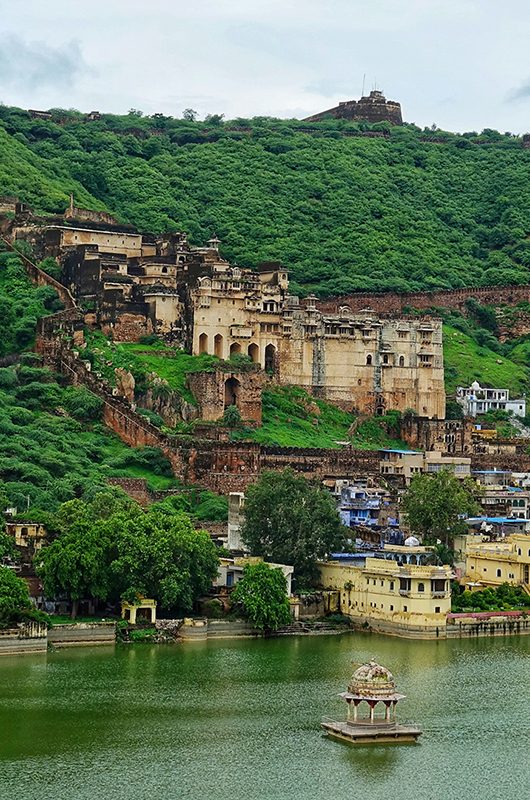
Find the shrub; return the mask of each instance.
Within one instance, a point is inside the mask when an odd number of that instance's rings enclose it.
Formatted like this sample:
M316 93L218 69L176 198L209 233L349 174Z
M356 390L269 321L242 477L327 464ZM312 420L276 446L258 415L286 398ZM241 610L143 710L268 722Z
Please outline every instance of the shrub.
M85 388L72 386L64 390L62 400L62 404L68 413L76 419L87 421L96 421L100 419L103 411L103 400Z
M236 405L230 405L224 410L223 420L223 424L227 427L232 429L237 428L241 426L242 420L240 412Z

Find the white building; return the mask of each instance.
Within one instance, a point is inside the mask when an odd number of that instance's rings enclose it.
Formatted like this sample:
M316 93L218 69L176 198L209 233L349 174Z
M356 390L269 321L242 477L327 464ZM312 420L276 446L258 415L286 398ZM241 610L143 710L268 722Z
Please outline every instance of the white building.
M509 390L505 389L483 388L476 380L469 388L461 387L457 387L456 398L457 402L462 406L465 416L474 417L495 410L501 410L522 417L526 416L526 401L525 396L518 399L510 399L510 395Z

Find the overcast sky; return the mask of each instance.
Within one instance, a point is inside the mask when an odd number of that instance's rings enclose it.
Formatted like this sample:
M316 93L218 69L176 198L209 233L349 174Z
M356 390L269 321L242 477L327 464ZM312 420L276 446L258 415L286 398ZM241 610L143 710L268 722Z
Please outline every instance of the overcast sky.
M27 108L60 107L123 113L133 106L147 114L160 112L179 117L185 107L193 107L201 114L224 113L226 118L260 115L302 117L333 106L337 101L359 97L365 73L367 90L375 83L390 98L401 102L405 121L463 131L490 127L518 133L530 130L530 2L524 0L266 0L9 0L0 0L0 102Z

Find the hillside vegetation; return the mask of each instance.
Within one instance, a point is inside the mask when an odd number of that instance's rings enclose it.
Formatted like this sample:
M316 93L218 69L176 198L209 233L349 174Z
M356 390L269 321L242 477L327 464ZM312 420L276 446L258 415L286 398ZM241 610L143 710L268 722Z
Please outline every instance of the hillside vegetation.
M89 499L105 486L109 477L143 478L153 491L179 487L168 460L158 448L129 448L102 423L102 401L83 387L64 386L61 377L42 367L38 356L28 350L33 346L37 319L61 307L56 292L48 287L36 287L29 280L20 259L13 253L0 252L0 356L3 360L0 366L0 507L14 506L36 518L43 511L54 511L62 502L81 497ZM187 489L182 493L165 501L173 508L180 508L201 519L226 519L226 502L210 492Z
M217 117L201 122L135 114L123 116L103 115L101 120L89 122L78 112L55 111L53 121L34 120L23 110L0 106L0 192L16 195L45 213L64 211L71 191L79 205L106 210L146 231L186 229L195 243L203 243L214 231L221 237L223 255L244 266L253 266L263 260L281 260L290 270L296 287L324 295L363 290L406 290L528 282L530 261L530 151L522 148L520 139L493 131L460 135L420 130L412 126L395 127L330 120L315 123L259 118L225 123ZM387 132L388 138L368 138L355 135L370 128L375 132Z

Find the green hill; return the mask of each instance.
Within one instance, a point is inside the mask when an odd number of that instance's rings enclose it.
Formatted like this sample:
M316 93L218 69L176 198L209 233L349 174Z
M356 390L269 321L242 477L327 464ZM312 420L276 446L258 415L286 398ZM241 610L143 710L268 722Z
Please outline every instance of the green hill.
M224 123L216 118L201 123L158 116L148 117L103 115L101 120L89 122L78 112L54 111L54 121L31 119L27 112L3 106L0 110L0 194L14 194L44 212L63 211L72 190L79 205L107 209L144 230L187 229L193 242L202 244L214 231L221 237L224 256L247 267L264 260L281 260L290 270L296 286L324 295L361 290L408 290L530 281L530 150L523 149L520 139L493 131L458 135L420 130L412 126L395 127L330 120L313 124L262 118ZM369 131L387 135L371 138L360 135Z

